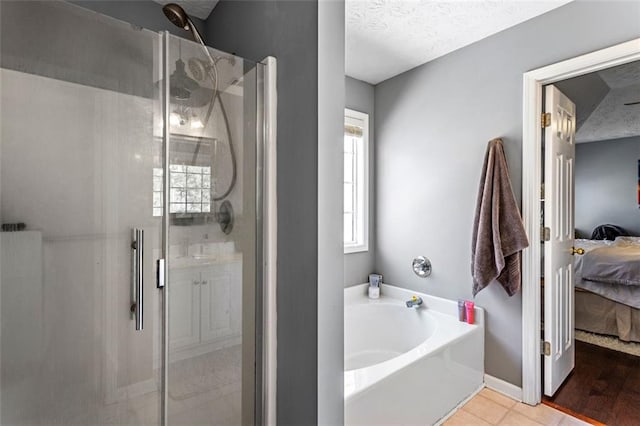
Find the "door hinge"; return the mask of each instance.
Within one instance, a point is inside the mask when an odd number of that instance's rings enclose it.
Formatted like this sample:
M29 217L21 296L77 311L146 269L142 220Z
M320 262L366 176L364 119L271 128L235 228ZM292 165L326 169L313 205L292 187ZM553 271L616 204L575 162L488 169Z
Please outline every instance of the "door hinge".
M541 120L541 124L542 128L545 128L550 126L551 124L551 113L542 113Z
M551 352L550 343L546 341L541 340L541 354L546 356L550 356Z
M541 240L544 241L549 241L550 239L550 228L548 227L543 227L545 226L541 227Z

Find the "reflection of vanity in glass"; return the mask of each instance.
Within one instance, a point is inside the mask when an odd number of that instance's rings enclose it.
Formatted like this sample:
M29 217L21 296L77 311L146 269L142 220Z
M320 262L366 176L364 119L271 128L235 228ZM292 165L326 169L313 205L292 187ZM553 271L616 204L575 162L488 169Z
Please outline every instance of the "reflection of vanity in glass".
M169 208L172 225L170 235L171 244L169 249L171 265L169 294L171 307L169 318L169 346L172 362L197 356L241 343L241 319L242 255L236 251L235 242L226 242L227 238L216 213L221 209L223 201L216 202L215 198L225 191L230 183L228 175L218 163L218 157L228 155L228 149L217 139L184 135L173 136L169 182ZM162 169L153 170L154 215L162 216ZM222 189L216 186L217 180L221 180Z
M242 120L227 120L221 115L223 103L226 113L244 115L243 87L228 83L212 111L207 110L212 94L204 85L194 93L195 97L186 101L173 99L170 117L171 139L169 158L169 184L170 242L169 301L170 305L169 334L170 363L242 344L242 309L241 305L243 276L242 251L244 244L240 235L232 234L235 215L242 221L243 205L243 176L238 166L242 164L244 151L241 143L244 132ZM163 203L163 169L153 169L153 216L161 216Z
M170 292L171 310L169 320L169 346L172 353L171 360L174 361L191 357L241 343L241 312L242 254L235 252L235 245L231 243L194 244L187 247L187 254L184 247L172 246L170 251L175 248L171 273L171 287Z

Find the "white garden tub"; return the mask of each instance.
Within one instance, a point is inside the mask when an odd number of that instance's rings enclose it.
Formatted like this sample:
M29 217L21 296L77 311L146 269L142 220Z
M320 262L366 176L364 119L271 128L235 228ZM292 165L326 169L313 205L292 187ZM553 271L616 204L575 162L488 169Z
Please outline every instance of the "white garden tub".
M435 424L459 404L482 386L484 371L484 310L475 307L475 326L457 320L457 302L414 292L385 284L381 286L381 299L373 300L367 297L367 283L345 289L345 374L345 424L350 425L382 425ZM421 297L424 302L420 308L407 308L405 302L414 295Z

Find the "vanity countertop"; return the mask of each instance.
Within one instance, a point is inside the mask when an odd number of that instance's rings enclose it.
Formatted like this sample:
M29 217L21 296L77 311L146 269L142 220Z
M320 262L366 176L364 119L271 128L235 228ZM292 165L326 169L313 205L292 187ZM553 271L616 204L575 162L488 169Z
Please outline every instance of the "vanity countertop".
M242 253L224 253L226 254L210 255L201 255L177 257L169 260L169 268L173 269L190 268L203 267L215 265L222 265L242 261Z

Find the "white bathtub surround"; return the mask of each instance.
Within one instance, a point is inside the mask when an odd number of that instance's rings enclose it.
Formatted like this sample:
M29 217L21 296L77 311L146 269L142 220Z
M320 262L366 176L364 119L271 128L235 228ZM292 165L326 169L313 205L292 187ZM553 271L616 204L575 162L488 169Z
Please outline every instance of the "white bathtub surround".
M457 320L457 302L382 284L380 300L372 300L367 297L367 284L345 288L345 424L374 424L435 424L483 385L484 367L484 311L476 306L474 326ZM415 295L422 298L423 304L418 308L407 308L405 302Z

